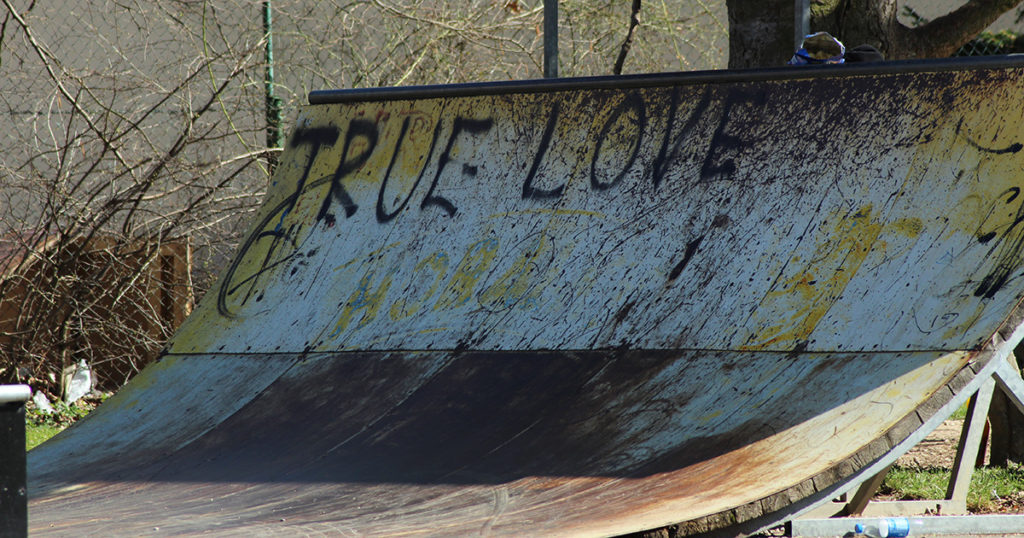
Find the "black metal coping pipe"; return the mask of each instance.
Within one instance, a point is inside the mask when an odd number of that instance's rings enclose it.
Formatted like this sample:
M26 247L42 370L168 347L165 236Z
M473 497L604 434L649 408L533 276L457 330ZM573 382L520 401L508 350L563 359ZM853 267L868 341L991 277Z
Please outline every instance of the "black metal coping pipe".
M787 66L755 69L719 70L628 75L506 81L436 85L324 90L312 91L308 97L309 105L379 101L476 96L502 94L557 92L584 89L622 89L664 86L679 86L714 83L739 83L770 80L790 80L835 77L873 76L895 74L1010 68L1024 68L1024 54L918 60L908 60L820 66Z
M26 473L25 403L31 396L31 389L26 385L0 385L0 537L18 537L27 536L28 531Z

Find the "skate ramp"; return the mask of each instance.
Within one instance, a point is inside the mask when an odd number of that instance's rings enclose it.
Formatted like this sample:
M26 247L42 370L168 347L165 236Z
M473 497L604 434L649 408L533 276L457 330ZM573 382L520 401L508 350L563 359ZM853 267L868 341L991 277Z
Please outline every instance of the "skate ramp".
M156 362L81 423L28 454L32 534L168 533L384 535L616 535L676 524L687 534L767 521L859 480L870 465L890 461L945 408L959 402L1020 339L1015 314L1023 293L1024 60L1008 57L993 60L896 63L866 68L784 69L313 93L299 116L260 212L233 260Z

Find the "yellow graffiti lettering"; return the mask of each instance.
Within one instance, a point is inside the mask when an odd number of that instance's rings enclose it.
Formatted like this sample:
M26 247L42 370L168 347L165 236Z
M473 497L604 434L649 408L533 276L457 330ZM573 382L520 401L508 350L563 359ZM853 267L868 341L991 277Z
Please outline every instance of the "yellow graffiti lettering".
M476 285L481 277L494 261L498 248L498 241L492 238L488 238L472 244L457 267L454 274L432 309L437 310L456 308L466 303L470 298Z
M362 311L362 316L356 326L357 330L374 320L386 296L393 277L393 272L388 272L374 290L371 289L375 273L375 269L371 268L366 272L353 292L341 312L330 337L336 337L350 325L355 317L357 312Z
M436 252L416 264L414 278L428 270L433 273L434 277L428 288L418 301L401 297L392 304L389 311L390 318L395 321L407 318L417 313L435 293L440 285L447 271L449 257L445 253Z
M527 249L500 278L481 292L479 299L481 304L493 309L507 308L516 305L524 309L535 307L546 282L542 281L541 269L539 263L543 254L551 253L552 247L551 239L541 236L532 247Z

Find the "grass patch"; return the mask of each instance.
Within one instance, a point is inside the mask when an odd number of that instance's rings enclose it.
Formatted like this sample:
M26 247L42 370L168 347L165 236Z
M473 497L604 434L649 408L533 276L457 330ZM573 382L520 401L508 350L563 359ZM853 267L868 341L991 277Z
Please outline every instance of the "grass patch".
M878 493L900 500L937 499L944 499L951 474L951 470L939 468L912 468L895 466L889 471ZM1007 467L985 467L976 469L972 477L968 492L967 507L970 512L988 512L999 499L1012 496L1024 489L1024 465L1012 464Z
M968 406L969 402L965 403L955 411L953 413L947 420L963 420L967 417Z
M94 409L106 396L93 400L84 400L68 405L61 402L54 404L54 412L43 412L33 407L26 409L26 451L31 450L84 417Z
M972 477L972 481L968 499L968 508L973 511L988 511L992 505L1000 499L1012 496L1017 493L1024 490L1024 465L1012 464L1006 468L996 467L988 467L977 469ZM972 501L971 492L978 491Z
M964 420L967 416L967 404L960 407L948 418L945 420Z
M53 425L43 424L33 424L26 420L26 451L31 450L46 440L60 432L64 428Z

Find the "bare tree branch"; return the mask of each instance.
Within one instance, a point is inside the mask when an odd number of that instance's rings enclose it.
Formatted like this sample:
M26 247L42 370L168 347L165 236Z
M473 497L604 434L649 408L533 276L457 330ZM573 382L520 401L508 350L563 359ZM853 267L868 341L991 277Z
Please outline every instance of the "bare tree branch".
M641 0L632 0L630 20L627 35L622 44L613 69L613 74L617 75L621 75L624 62L633 42L634 31L639 24L639 14L641 7Z
M180 320L167 314L203 294L236 245L251 214L258 209L269 179L265 139L265 28L248 0L90 2L69 17L60 4L25 0L0 0L0 86L0 111L10 119L0 163L0 380L28 382L51 394L59 393L61 369L84 358L113 389L155 357ZM275 94L284 98L283 113L292 117L311 89L461 82L526 78L540 71L542 6L538 0L275 0ZM625 44L621 38L621 22L630 4L561 0L567 76L601 75L617 53L643 71L721 66L725 29L707 1L648 0L644 32L637 32L639 4L637 0Z
M973 38L990 25L1003 14L1021 3L1021 0L970 0L955 10L916 28L904 28L902 43L904 47L916 57L943 56L951 56L962 45Z

